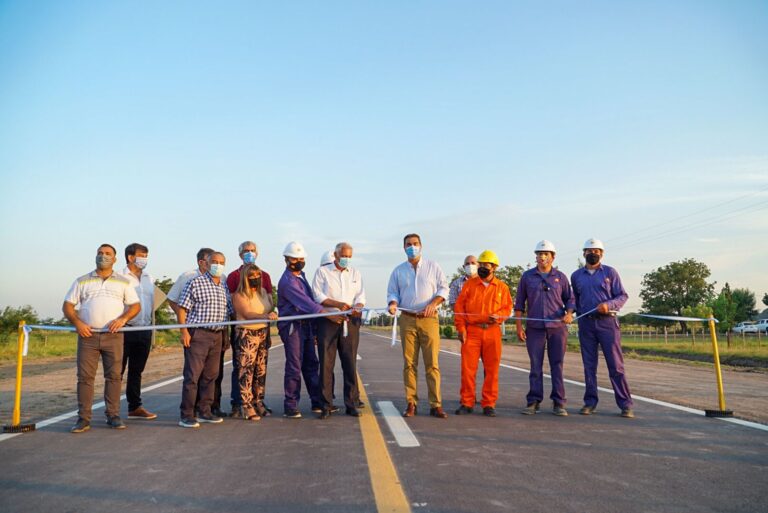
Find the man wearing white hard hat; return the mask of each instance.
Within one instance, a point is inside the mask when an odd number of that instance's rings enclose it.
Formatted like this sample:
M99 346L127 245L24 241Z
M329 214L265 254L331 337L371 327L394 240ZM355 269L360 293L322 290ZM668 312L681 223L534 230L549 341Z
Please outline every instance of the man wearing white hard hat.
M598 361L598 346L602 349L606 362L617 405L621 410L621 416L627 418L634 417L631 393L625 376L619 324L616 314L627 301L628 296L615 269L601 263L604 251L604 244L599 239L588 239L583 246L583 252L587 265L571 274L571 280L576 300L581 352L584 368L586 388L584 398L584 405L579 412L584 415L594 414L598 401L597 369Z
M305 320L281 321L277 323L279 334L284 345L285 355L284 392L284 416L290 418L301 418L299 407L302 376L311 401L312 411L320 413L322 409L322 400L319 382L319 362L314 343L315 335L314 323L312 319ZM299 242L290 242L283 252L286 268L278 283L278 310L281 317L321 313L326 310L315 301L311 288L303 271L307 252Z
M320 267L328 266L334 263L335 258L334 254L335 250L329 250L322 255L320 262Z
M550 396L553 402L553 414L560 416L567 416L565 390L563 376L563 366L568 334L566 325L572 322L576 303L566 275L552 266L557 252L553 243L547 240L542 240L535 246L536 267L528 270L522 275L515 299L515 309L517 336L520 341L525 342L530 361L529 390L526 397L527 405L520 413L531 415L537 413L544 395L543 376L543 363L546 348L551 374L552 390ZM529 318L523 330L521 317L525 314Z

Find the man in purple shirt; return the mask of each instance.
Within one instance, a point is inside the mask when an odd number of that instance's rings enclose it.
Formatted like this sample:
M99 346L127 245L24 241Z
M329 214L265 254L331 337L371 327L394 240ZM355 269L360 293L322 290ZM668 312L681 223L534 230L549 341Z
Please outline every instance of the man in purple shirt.
M312 411L318 413L322 412L322 400L319 379L319 362L315 347L315 333L312 319L307 320L285 321L277 323L278 331L284 345L285 355L284 389L285 393L284 406L284 416L288 418L301 418L299 407L302 375L311 401ZM327 311L315 301L310 287L303 271L305 263L306 253L302 245L296 242L291 242L286 247L283 253L287 267L278 283L278 309L280 317L321 313Z
M617 404L621 410L621 417L634 418L633 403L625 375L618 320L615 315L627 301L628 296L622 285L617 271L611 267L601 264L604 248L603 242L596 239L590 239L585 242L583 250L587 265L571 274L571 282L576 298L581 352L584 368L586 388L584 398L584 405L579 412L583 415L590 415L594 413L598 402L597 374L598 356L598 344L601 348L609 370L609 375ZM589 315L582 315L593 310Z
M515 299L515 317L521 317L524 311L528 317L553 320L549 322L528 320L524 331L520 318L516 320L517 335L520 341L525 342L530 362L529 382L530 386L527 396L527 406L520 413L530 415L537 413L543 397L543 363L545 347L547 351L552 379L552 391L549 397L554 401L553 414L560 416L567 416L565 390L563 376L563 365L568 334L566 324L572 323L575 301L566 274L553 267L556 251L555 247L550 241L542 240L535 248L537 266L527 271L522 275Z

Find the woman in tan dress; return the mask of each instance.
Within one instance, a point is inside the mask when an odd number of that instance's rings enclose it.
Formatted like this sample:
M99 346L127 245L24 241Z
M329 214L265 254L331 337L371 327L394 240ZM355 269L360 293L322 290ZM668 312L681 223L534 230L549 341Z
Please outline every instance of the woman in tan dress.
M263 416L269 415L269 411L263 404L266 377L269 334L269 322L260 322L251 324L237 325L235 331L235 341L233 345L233 356L239 365L239 386L242 399L241 416L247 420L258 420ZM277 319L271 295L262 288L260 268L253 264L248 264L241 270L237 291L231 296L237 320L260 320L265 321Z

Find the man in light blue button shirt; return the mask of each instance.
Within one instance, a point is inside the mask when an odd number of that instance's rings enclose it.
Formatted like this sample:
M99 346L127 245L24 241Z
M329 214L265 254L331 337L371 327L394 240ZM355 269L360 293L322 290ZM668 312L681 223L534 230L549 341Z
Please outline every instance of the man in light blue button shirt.
M397 266L391 274L388 286L387 297L390 314L394 315L399 307L403 315L399 318L401 344L403 349L404 363L403 375L405 387L407 406L402 416L411 417L417 413L417 375L419 351L423 354L430 406L430 415L440 418L448 417L441 405L439 359L440 340L439 325L437 315L438 306L448 298L449 289L446 277L439 265L434 262L421 257L421 240L418 234L409 234L404 237L404 247L408 260Z

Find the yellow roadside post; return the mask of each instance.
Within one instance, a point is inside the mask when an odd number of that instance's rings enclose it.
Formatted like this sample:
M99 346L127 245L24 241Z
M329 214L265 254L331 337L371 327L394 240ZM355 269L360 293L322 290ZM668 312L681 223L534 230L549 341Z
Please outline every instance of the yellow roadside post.
M713 346L713 358L715 367L718 392L719 410L705 410L705 415L708 417L733 417L733 411L726 409L721 369L719 355L719 351L716 334L715 321L714 317L710 315L708 322Z
M32 431L36 428L35 424L31 424L21 425L21 397L22 375L25 329L25 321L19 321L18 334L17 361L15 393L15 400L12 419L12 424L3 426L3 433L22 433Z

